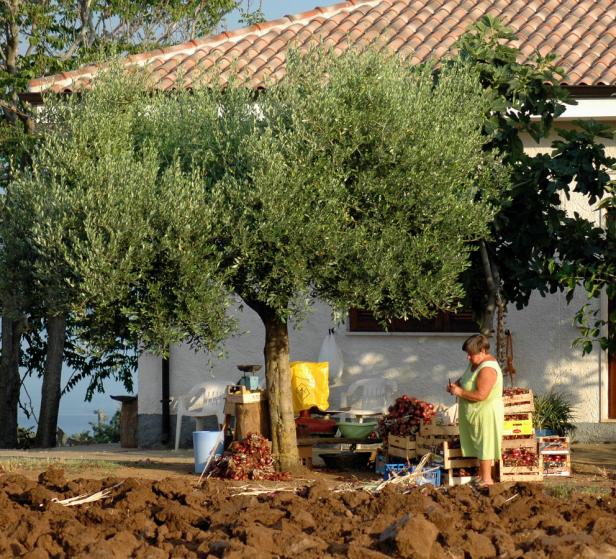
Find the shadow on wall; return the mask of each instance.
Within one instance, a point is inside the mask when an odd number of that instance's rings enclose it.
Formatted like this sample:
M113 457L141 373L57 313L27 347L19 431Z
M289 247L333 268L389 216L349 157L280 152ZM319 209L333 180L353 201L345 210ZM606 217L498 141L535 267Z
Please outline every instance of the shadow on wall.
M582 357L581 351L570 346L577 333L569 321L570 312L565 312L566 318L551 319L546 316L544 325L535 323L532 328L519 323L533 324L519 312L513 322L518 326L517 331L513 327L515 355L514 364L517 371L514 385L530 388L538 395L547 393L553 390L564 394L574 406L578 428L575 437L581 441L616 441L616 424L600 423L600 378L599 355L595 353ZM363 337L358 339L350 336L341 344L345 363L355 363L346 367L341 385L330 387L330 404L333 409L339 405L341 396L355 380L367 378L384 378L394 380L399 387L395 397L405 394L435 403L453 404L454 400L445 390L448 379L456 380L463 372L467 363L461 347L464 337L447 337L433 338L417 336L401 337ZM506 377L503 385L510 386L510 379ZM378 344L380 351L372 349ZM370 351L364 351L368 344Z

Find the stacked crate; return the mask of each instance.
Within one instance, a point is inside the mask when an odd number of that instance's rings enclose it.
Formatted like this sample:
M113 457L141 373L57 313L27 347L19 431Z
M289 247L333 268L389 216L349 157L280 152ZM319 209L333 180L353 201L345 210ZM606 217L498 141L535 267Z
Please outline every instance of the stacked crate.
M537 452L537 444L534 434L532 415L534 411L534 403L532 391L527 389L505 389L503 396L505 420L502 445L502 454L499 464L499 471L500 481L540 481L543 477L540 461L540 457Z
M412 460L417 457L416 448L416 440L415 436L397 436L389 434L387 438L387 462L392 463L396 459L405 459L407 462Z
M476 474L477 464L476 458L468 457L463 457L461 452L458 425L443 425L422 423L416 442L417 455L421 456L430 453L441 456L443 461L443 469L442 484L446 486L458 485L470 482Z
M552 477L571 476L571 471L570 441L568 437L552 436L547 436L538 438L538 444L540 464L543 475L547 477Z

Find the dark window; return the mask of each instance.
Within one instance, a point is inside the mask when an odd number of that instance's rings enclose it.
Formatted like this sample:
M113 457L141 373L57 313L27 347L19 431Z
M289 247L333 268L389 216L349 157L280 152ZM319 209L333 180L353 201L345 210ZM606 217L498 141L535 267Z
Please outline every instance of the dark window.
M391 321L387 329L388 332L458 332L473 333L478 331L478 325L473 319L472 310L468 308L463 308L455 313L447 312L440 312L432 319L395 319ZM371 312L359 309L350 309L349 314L349 331L354 332L382 332L386 331L376 319Z

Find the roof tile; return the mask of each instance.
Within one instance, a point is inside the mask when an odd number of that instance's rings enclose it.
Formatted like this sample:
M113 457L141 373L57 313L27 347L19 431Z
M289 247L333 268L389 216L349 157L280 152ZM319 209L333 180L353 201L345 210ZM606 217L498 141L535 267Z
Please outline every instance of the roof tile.
M280 18L234 31L194 40L170 47L125 57L125 65L145 65L155 86L165 90L175 87L181 77L181 87L188 87L213 66L218 65L225 73L223 78L227 80L231 71L239 72L251 87L264 88L265 80L278 79L284 75L287 49L292 46L304 51L318 39L340 52L353 43L361 44L381 38L394 50L416 62L444 55L469 25L485 14L497 15L518 34L517 44L525 57L538 51L545 55L553 51L569 75L566 84L571 85L616 85L616 0L348 0L334 5ZM89 65L77 70L33 80L28 85L29 92L63 91L70 92L87 87L101 66Z

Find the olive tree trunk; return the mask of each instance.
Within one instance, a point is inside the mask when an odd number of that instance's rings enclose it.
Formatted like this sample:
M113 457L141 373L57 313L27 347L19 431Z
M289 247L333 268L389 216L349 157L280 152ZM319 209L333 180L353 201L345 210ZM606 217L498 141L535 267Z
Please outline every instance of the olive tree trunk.
M18 408L21 383L19 372L19 366L22 334L25 326L25 319L21 318L15 319L11 312L12 306L8 297L5 303L5 313L2 318L2 350L0 358L0 448L13 448L17 447Z
M487 298L480 321L480 330L483 335L487 336L491 336L493 332L494 317L497 307L498 284L494 274L494 268L489 255L485 241L480 241L480 252L482 265L487 288Z
M499 271L497 264L490 256L486 243L482 240L480 243L480 250L481 258L487 289L487 300L481 317L480 326L481 333L487 336L491 336L494 332L494 320L495 314L497 315L496 344L494 351L501 366L504 366L505 340L504 332L505 330L505 302L503 301L500 287L501 283Z
M48 317L47 324L47 350L41 397L38 427L35 440L35 446L41 448L56 447L56 438L58 417L61 393L61 378L66 330L66 316Z
M299 462L292 398L289 353L288 325L278 317L274 309L258 304L248 304L256 310L263 322L265 329L265 343L264 352L266 381L272 442L272 451L278 462L279 469L285 471L292 471L298 468Z

